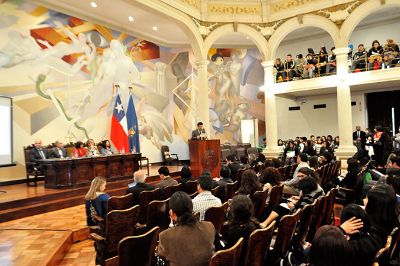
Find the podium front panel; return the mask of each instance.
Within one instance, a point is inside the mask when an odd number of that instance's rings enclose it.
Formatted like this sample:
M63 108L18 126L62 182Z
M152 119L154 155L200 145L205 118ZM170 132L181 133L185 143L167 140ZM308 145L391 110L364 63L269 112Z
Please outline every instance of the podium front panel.
M219 177L219 173L221 166L220 140L189 140L190 164L193 177L198 178L203 171L207 170L211 172L212 177Z

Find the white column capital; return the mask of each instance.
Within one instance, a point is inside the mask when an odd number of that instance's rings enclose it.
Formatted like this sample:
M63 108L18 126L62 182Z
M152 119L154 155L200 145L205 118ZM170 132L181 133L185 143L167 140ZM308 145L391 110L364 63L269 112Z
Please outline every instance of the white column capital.
M208 60L197 60L195 63L195 64L198 69L201 68L206 68L208 66L209 62Z
M267 60L269 61L265 61L261 62L261 64L263 67L264 68L273 67L275 62L272 60Z
M337 56L347 56L350 51L350 48L346 47L340 47L342 48L337 48L333 50L334 54Z

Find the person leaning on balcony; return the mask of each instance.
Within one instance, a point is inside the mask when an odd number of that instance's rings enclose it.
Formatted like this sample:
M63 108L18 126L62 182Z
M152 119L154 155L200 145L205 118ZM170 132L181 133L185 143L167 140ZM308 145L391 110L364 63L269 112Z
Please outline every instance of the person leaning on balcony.
M360 44L359 43L357 52L353 54L353 60L351 70L353 72L357 69L365 70L367 58L367 53L364 47L364 44Z

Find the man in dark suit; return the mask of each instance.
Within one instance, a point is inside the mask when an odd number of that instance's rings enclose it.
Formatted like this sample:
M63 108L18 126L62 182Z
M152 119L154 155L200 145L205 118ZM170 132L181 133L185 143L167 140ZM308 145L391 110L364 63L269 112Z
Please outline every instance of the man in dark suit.
M200 121L197 125L197 129L193 130L192 133L192 140L208 139L207 138L207 137L205 133L205 129L203 127L203 123L201 122Z
M353 140L354 144L358 149L359 150L365 150L366 138L366 133L363 131L361 131L361 127L360 126L356 126L356 130L357 131L353 132Z
M42 146L42 141L38 139L39 140L35 140L34 145L34 147L30 150L29 154L29 158L31 162L37 162L48 158L48 155L46 149L43 149Z
M66 150L63 146L63 144L62 142L57 140L55 143L55 147L52 148L49 157L52 158L66 158L67 156Z
M232 154L231 154L226 157L227 161L227 164L231 172L231 179L234 181L236 181L236 176L238 171L241 167L241 166L236 160L234 155Z
M133 205L135 205L139 204L139 194L143 191L148 191L153 190L156 188L155 187L146 183L145 184L145 180L146 176L144 171L140 170L134 173L134 183L128 185L128 187L127 194L132 192L133 196Z

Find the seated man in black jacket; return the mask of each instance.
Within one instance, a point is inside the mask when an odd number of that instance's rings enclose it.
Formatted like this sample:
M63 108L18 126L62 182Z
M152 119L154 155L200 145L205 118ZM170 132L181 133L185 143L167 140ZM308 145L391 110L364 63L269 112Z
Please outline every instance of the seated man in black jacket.
M236 175L238 171L241 167L239 163L236 160L235 156L232 154L231 154L226 157L227 163L228 166L231 172L231 174L230 176L233 181L236 181Z
M128 187L127 194L132 192L133 196L133 204L135 205L139 204L139 194L143 191L155 190L155 187L144 182L146 177L145 172L141 170L134 172L134 183L128 185L129 189Z

